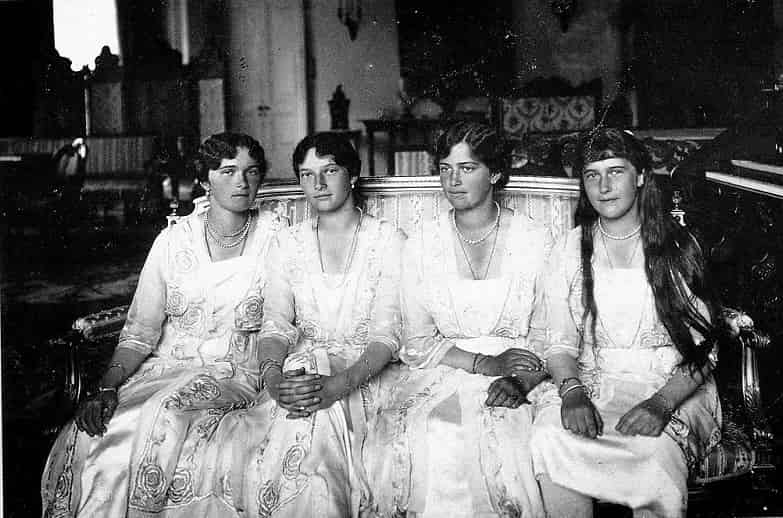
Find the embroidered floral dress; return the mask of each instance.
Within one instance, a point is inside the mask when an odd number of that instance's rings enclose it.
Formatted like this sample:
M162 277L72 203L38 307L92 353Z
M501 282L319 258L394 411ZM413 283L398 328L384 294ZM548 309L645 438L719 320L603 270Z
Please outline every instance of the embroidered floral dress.
M256 347L262 320L263 291L266 280L266 255L279 225L276 219L266 214L257 215L242 256L213 263L206 248L203 217L192 215L157 236L145 264L118 346L150 355L118 390L119 405L103 436L90 437L70 423L62 430L51 451L42 480L43 515L47 517L195 516L218 515L227 508L222 495L213 490L213 432L226 413L252 404L260 388Z
M338 373L356 362L370 342L386 345L396 357L399 346L399 285L400 255L403 236L387 222L365 216L357 240L355 254L345 275L322 273L313 224L308 221L280 232L270 263L274 265L267 290L262 335L282 338L290 346L283 370L300 368L326 375ZM279 407L265 391L255 408L235 413L222 423L219 435L225 439L224 468L236 509L244 511L243 516L266 517L339 517L356 516L362 503L369 499L357 452L365 433L367 414L371 413L379 396L381 375L331 407L302 419L285 419L288 411Z
M450 348L455 347L492 356L511 348L530 348L536 329L534 314L536 280L552 241L547 230L533 225L527 217L514 215L496 253L488 280L465 279L458 270L458 246L450 218L447 214L426 225L406 242L403 265L403 346L399 357L411 367L391 389L371 428L364 455L377 513L382 516L471 517L493 516L538 517L544 514L532 467L528 442L532 418L529 404L515 409L485 407L489 384L495 379L438 364Z
M546 286L546 301L549 329L545 358L556 353L566 353L577 359L581 379L603 419L603 435L596 439L584 438L562 429L560 413L560 399L554 388L539 400L532 443L536 474L549 476L555 483L588 495L666 517L684 516L687 503L687 469L720 440L721 411L714 379L710 378L677 410L661 437L625 436L615 431L615 426L622 415L660 389L677 370L681 357L657 316L653 295L643 268L611 268L594 261L594 293L598 310L595 340L582 327L580 228L575 228L553 250L548 269L550 273Z

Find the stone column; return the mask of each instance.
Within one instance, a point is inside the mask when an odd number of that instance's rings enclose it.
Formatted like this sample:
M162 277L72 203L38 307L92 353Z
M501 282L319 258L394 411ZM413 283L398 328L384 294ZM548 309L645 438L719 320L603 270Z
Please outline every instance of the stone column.
M266 30L265 16L267 15L266 2L261 0L233 0L225 4L226 11L227 91L227 103L226 108L227 128L231 131L243 132L263 141L265 136L265 126L262 112L258 109L262 104L262 93L264 88L262 80L268 67L268 49L266 43Z

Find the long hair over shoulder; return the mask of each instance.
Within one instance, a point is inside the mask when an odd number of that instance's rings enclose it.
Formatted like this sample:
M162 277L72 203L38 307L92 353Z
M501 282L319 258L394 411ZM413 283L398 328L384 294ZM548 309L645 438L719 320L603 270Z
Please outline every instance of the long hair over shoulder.
M682 364L698 368L704 366L711 347L695 343L690 331L694 330L707 339L714 337L713 324L697 310L694 297L700 299L708 308L711 320L715 322L716 306L714 292L709 281L702 250L694 236L671 217L651 168L651 159L644 145L628 132L612 128L600 127L583 136L580 142L574 166L574 173L580 176L580 194L576 214L576 223L581 226L581 253L583 324L590 322L594 342L598 310L594 295L594 274L592 264L594 249L594 232L598 215L587 196L582 176L585 166L591 162L612 158L626 158L645 178L637 193L641 224L641 237L645 260L646 277L653 293L657 315L667 330L675 346L682 356Z

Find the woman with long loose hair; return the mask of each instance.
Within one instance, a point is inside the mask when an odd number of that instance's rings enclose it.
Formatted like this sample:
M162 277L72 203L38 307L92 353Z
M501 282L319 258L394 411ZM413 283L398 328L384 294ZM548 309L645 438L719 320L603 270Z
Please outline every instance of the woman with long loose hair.
M711 372L716 360L712 346L714 305L701 252L695 238L669 215L651 170L649 156L643 145L626 131L600 127L582 137L574 170L580 177L581 192L577 213L578 226L553 248L544 295L549 322L545 360L558 391L538 406L532 444L534 463L549 517L590 517L593 497L631 507L637 516L685 516L688 470L720 437L720 405Z

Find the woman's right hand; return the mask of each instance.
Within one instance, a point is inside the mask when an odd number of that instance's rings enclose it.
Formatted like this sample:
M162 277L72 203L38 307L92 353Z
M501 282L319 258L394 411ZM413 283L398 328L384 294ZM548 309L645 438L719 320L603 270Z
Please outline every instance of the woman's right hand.
M561 419L564 428L578 435L590 438L595 438L603 434L603 422L599 412L590 399L583 388L571 390L563 396L561 407Z
M76 425L79 430L85 432L90 436L103 435L107 429L107 425L112 417L118 405L117 391L113 390L108 391L100 391L94 396L82 402L77 409L74 420Z
M476 372L488 376L513 376L521 371L528 372L541 371L543 368L542 362L534 352L516 348L511 348L495 356L488 356L478 362Z
M306 374L303 368L286 372L282 374L280 382L274 387L270 387L270 394L277 402L282 407L288 410L293 416L300 417L305 417L309 415L309 407L320 403L320 399L316 395L323 387L322 375L318 374Z

